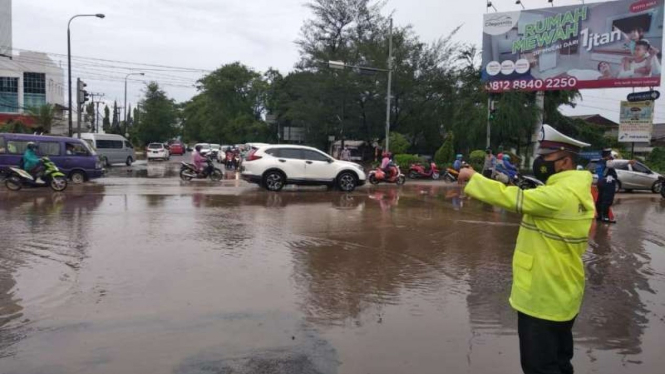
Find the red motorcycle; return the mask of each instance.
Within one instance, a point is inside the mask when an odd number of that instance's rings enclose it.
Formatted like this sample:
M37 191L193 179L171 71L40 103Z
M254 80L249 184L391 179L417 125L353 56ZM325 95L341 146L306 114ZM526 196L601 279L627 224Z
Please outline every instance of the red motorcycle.
M380 167L375 170L370 171L368 178L370 183L375 185L381 183L394 183L401 186L405 183L406 177L400 172L399 166L395 165L390 165L390 174L388 177L386 174Z
M408 176L412 179L423 178L430 178L436 180L440 179L440 171L434 162L432 162L427 170L423 165L419 164L411 164L410 167Z

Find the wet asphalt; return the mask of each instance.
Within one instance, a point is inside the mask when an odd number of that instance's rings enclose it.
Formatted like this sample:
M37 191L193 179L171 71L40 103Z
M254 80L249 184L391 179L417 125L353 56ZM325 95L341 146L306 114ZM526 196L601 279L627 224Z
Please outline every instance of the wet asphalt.
M178 157L169 162L139 162L132 167L114 166L106 177L56 194L46 189L10 192L0 187L0 373L190 373L520 373L515 313L508 304L511 276L511 259L520 217L464 197L458 186L439 182L408 182L402 189L393 186L365 187L348 194L317 188L289 188L273 194L243 182L231 171L220 184L205 181L181 182L178 178ZM665 362L661 337L665 334L665 201L655 194L619 194L614 211L620 224L594 227L586 255L587 287L583 308L574 328L576 343L573 362L578 373L662 373Z

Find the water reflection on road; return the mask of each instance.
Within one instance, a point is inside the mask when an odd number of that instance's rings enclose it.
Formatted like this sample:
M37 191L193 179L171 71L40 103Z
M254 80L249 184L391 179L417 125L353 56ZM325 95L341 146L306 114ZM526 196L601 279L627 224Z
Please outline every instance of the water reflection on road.
M428 185L370 188L347 194L311 189L270 193L242 185L222 184L229 191L210 193L210 184L161 184L159 178L140 189L141 184L110 179L103 184L72 188L64 194L0 192L0 228L5 248L0 254L0 366L9 373L60 372L112 373L125 372L157 373L248 372L307 373L496 373L519 372L515 314L507 303L510 286L512 253L520 217L466 198L456 186ZM579 372L656 373L665 363L658 337L665 333L665 307L659 294L665 289L665 233L662 226L665 206L656 199L627 199L616 206L620 225L595 227L586 260L588 284L584 306L574 330L578 344L574 361Z

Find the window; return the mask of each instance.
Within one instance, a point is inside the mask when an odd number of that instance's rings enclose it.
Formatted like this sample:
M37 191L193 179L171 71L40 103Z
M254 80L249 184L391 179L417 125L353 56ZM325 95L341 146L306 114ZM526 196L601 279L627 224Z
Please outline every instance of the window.
M40 155L43 156L59 156L60 154L60 143L56 142L40 142L38 146L38 150Z
M650 172L650 170L645 166L639 163L636 163L632 166L633 170L633 171L642 173L649 174Z
M617 170L625 170L625 171L629 170L628 165L628 163L621 163L617 165L615 162L615 167L613 167Z
M326 162L330 159L329 158L322 154L318 152L310 150L303 150L304 154L304 159L308 160L317 161L321 161Z
M91 148L94 148L92 149L97 148L94 145L93 140L89 139L85 139L85 140Z
M154 150L163 149L164 147L164 145L160 143L152 143L147 147L150 149L156 149Z
M23 154L27 148L28 141L8 140L7 143L7 152L11 154Z
M33 73L25 72L23 77L24 81L23 83L24 87L24 107L28 108L39 107L46 104L46 96L45 73Z
M2 154L6 153L5 142L4 138L2 137L0 137L0 154Z
M123 142L118 140L97 140L97 148L100 149L122 149L123 147Z
M18 104L18 78L6 77L0 77L0 112L17 113L19 109Z
M272 149L265 152L277 158L292 159L303 159L302 151L301 149L285 148L279 148L275 149Z
M87 149L83 143L71 143L67 142L66 145L67 154L69 155L80 156L88 156L89 154L88 150Z
M128 141L124 141L124 144L125 148L133 149L134 148L132 144Z

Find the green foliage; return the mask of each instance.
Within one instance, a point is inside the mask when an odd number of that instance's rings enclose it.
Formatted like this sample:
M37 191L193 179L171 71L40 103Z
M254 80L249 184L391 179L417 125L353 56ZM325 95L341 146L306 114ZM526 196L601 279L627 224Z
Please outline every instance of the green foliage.
M436 165L448 165L452 163L455 159L454 146L454 136L452 132L447 135L446 139L441 147L436 151L434 158Z
M665 173L665 147L655 147L651 153L647 157L646 162L649 167L654 170L660 173Z
M223 144L234 144L248 142L265 142L269 137L269 126L261 119L266 111L266 105L270 82L265 80L259 73L239 63L225 65L206 76L199 81L199 93L185 104L181 114L185 140L194 140L205 141Z
M35 107L28 108L28 115L35 120L35 125L33 131L46 133L50 133L53 124L55 119L55 107L51 104L48 103L43 105Z
M142 122L137 126L134 126L136 138L140 140L141 143L146 144L152 142L163 142L174 137L176 134L175 126L177 121L177 114L175 104L173 99L167 97L166 93L161 89L157 83L153 82L147 84L144 99L141 101L139 114Z
M394 156L394 162L399 165L400 169L404 172L409 169L410 165L416 163L425 163L426 161L425 159L416 155L402 154L398 154Z
M10 119L4 124L0 125L0 132L7 133L19 133L26 134L31 133L34 131L19 120Z
M481 171L483 167L486 155L486 152L483 150L474 150L474 151L470 153L468 163L475 169L473 170Z
M410 148L410 144L404 135L396 132L390 132L389 137L390 142L389 144L390 152L396 155L403 154L407 152Z
M107 105L105 105L104 110L104 115L102 123L103 123L103 128L104 132L109 132L110 130L110 123L111 125L110 118L110 110Z

